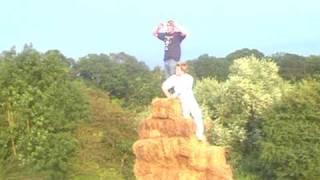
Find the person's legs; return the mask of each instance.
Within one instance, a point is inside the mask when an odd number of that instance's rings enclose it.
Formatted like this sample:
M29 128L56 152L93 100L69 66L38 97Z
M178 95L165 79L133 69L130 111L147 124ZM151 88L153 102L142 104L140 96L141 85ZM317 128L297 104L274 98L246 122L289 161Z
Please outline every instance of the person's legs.
M175 70L177 62L178 61L176 61L173 59L168 59L170 60L165 60L164 62L165 68L166 78L167 78L172 75L175 74Z
M201 110L198 108L192 108L191 113L191 114L196 125L196 135L199 140L205 140L204 130L204 126L202 114Z
M197 104L191 101L183 101L182 99L181 103L182 111L184 117L187 118L191 118L194 122L196 126L196 137L200 140L202 141L205 140L204 130L204 126L202 114L201 110Z
M193 118L189 115L191 115L191 111L190 108L189 108L187 103L183 101L181 101L181 105L182 113L184 118L192 119Z

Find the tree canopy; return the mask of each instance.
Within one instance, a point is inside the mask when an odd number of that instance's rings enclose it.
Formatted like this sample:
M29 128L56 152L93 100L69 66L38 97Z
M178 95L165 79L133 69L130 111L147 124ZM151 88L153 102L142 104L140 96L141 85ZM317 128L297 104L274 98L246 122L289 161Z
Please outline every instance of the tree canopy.
M145 117L148 112L148 106L154 97L161 96L161 84L164 80L163 68L157 66L151 70L145 63L124 52L105 54L89 54L78 59L67 58L58 50L52 50L42 53L36 50L29 43L19 54L14 47L0 54L0 179L43 179L97 178L128 179L132 178L133 156L131 146L136 137L137 117ZM268 56L255 49L244 48L233 52L224 57L216 57L205 54L186 62L190 65L190 74L195 77L195 88L196 96L204 112L208 139L213 144L225 146L230 150L230 160L234 166L236 179L318 179L320 175L318 170L319 160L319 103L320 55L303 56L287 53L278 53Z

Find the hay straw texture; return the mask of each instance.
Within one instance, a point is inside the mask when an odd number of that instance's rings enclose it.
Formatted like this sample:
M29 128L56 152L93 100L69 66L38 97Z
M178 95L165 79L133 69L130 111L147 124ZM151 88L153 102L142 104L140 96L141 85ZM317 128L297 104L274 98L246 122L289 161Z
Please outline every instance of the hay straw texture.
M212 146L205 142L198 141L195 135L195 126L192 120L186 119L182 117L180 102L176 99L157 98L152 103L152 115L141 123L139 129L139 135L140 139L134 143L133 150L136 157L134 168L134 172L137 180L233 180L231 167L226 162L224 147Z

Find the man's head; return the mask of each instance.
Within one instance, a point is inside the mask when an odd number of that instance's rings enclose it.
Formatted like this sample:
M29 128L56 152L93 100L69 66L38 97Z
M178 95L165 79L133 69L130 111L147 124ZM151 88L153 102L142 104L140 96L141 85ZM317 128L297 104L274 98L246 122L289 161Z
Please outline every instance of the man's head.
M181 75L188 72L188 67L187 63L182 62L178 62L176 65L176 75Z
M175 29L175 24L173 20L169 20L168 22L167 20L167 32L169 33L173 33Z

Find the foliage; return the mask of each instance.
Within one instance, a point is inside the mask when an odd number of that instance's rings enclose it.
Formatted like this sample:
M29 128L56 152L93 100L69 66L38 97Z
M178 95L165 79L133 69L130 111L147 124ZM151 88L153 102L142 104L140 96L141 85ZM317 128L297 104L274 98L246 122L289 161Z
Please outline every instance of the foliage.
M1 130L1 148L10 149L6 154L4 160L13 157L17 158L22 166L31 166L33 171L44 171L51 172L51 178L56 179L63 179L68 169L66 165L68 158L76 148L76 144L71 134L76 122L86 118L87 107L82 95L75 83L71 82L68 76L68 68L65 63L64 57L56 51L52 51L42 54L27 46L22 53L15 55L8 55L3 58L0 73L0 98Z
M243 58L234 61L230 68L229 78L224 82L219 82L212 78L206 78L197 83L196 88L196 94L198 99L204 107L208 110L213 122L210 138L214 144L230 146L232 149L231 160L235 169L237 179L319 179L320 173L317 168L320 163L319 156L319 111L320 85L318 80L304 80L303 82L293 86L283 81L278 74L278 67L271 60L259 59L252 56Z
M307 74L310 74L310 76L320 75L320 56L313 56L315 55L307 57L305 63L306 63L304 67L305 67L305 71L303 71Z
M69 162L72 167L72 172L69 178L76 179L86 178L99 179L134 179L133 170L133 162L134 158L131 146L136 139L137 134L135 130L137 126L134 122L135 115L124 110L118 105L113 103L110 98L109 95L101 90L92 88L86 88L86 93L89 99L91 119L89 122L80 123L76 131L75 135L80 145L76 152L76 156Z
M255 49L243 48L245 49L240 49L233 52L224 57L219 58L205 54L200 56L196 59L188 61L188 64L190 64L191 74L197 79L210 78L214 78L219 81L225 81L228 77L229 73L229 67L234 60L245 57L252 56L256 57L258 59L268 59L263 53ZM310 77L314 77L320 73L320 56L315 55L311 55L306 57L295 54L283 53L275 53L270 58L279 66L279 73L282 78L293 82L299 80Z
M279 72L282 77L287 80L289 80L293 82L311 77L314 77L320 74L320 56L311 55L311 56L306 57L294 54L284 53L278 53L271 56L278 65L280 70Z
M273 179L297 179L301 180L320 179L320 171L319 167L320 161L320 96L320 82L315 80L306 80L298 84L297 84L295 88L283 97L282 101L277 104L265 114L263 124L263 132L264 136L261 142L260 165L264 176Z
M124 104L122 105L129 106L145 105L149 104L154 97L160 94L160 85L163 78L163 73L156 68L152 73L144 63L138 62L135 58L124 53L120 53L116 54L110 54L109 56L104 54L98 55L92 54L85 57L81 58L73 70L78 72L78 74L89 82L102 89L109 93L113 98L123 99Z
M200 79L212 77L220 81L226 80L226 79L228 75L229 71L228 69L231 63L222 58L219 58L211 57L207 55L203 55L199 57L198 58L198 59L191 61L187 61L190 65L191 73L195 78Z
M305 57L294 54L284 53L279 53L272 56L272 57L279 66L280 67L280 71L279 72L284 79L290 80L294 80L294 81L303 79L305 76L306 69L305 62Z
M213 125L208 134L210 139L213 144L227 146L231 151L231 160L236 172L237 178L244 179L259 179L255 166L257 162L252 156L254 156L259 142L262 137L261 128L261 121L263 113L276 102L280 100L283 93L287 91L288 85L284 83L278 74L278 68L275 63L268 59L259 59L253 56L236 59L230 67L230 71L229 78L223 83L211 78L204 79L197 83L195 90L198 99L204 108L208 110L212 120Z
M244 49L240 49L233 52L229 54L225 57L228 60L234 60L250 56L253 56L259 59L260 59L264 58L264 54L261 52L255 49L254 49L242 48Z
M153 98L161 93L160 85L164 77L160 66L150 70L144 63L125 53L90 54L77 60L66 57L57 50L51 50L45 53L40 53L27 44L21 53L17 53L14 47L0 54L0 179L94 179L133 179L133 156L131 147L136 138L137 119L147 116L147 106ZM205 115L209 141L214 144L228 146L231 151L231 160L235 169L235 179L319 179L319 120L319 90L320 56L313 55L306 57L294 54L280 53L273 55L271 60L258 50L244 48L231 53L225 57L220 58L204 55L188 62L192 75L198 80L195 87L197 98L201 104ZM88 84L98 88L88 88L83 84L82 79ZM90 112L90 121L80 121L87 118ZM291 83L283 81L280 76ZM123 105L127 110L122 109ZM134 113L138 110L139 114Z
M269 60L260 60L252 56L235 60L233 64L230 68L230 72L229 79L225 82L220 83L213 79L205 79L199 82L196 87L196 93L199 100L203 105L209 107L211 117L214 121L214 139L215 143L225 145L231 145L234 143L240 143L247 139L249 136L260 132L254 132L255 128L249 130L248 125L258 120L262 112L281 96L281 90L280 86L282 82L280 78L277 74L277 66Z

